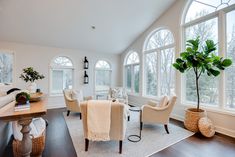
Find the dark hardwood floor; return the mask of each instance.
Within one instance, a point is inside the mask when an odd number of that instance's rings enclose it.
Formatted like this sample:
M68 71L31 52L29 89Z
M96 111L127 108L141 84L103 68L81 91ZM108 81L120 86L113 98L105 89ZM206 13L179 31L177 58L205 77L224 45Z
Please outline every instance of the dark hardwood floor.
M225 136L220 134L216 134L213 138L206 138L199 134L195 134L195 135L179 142L151 156L152 157L235 157L235 139L230 137ZM43 157L76 157L76 153L64 119L62 113L66 109L53 109L48 111L47 115L43 118L48 119L49 125L47 128L46 143L46 147L43 153ZM11 140L8 147L5 149L4 157L13 157L12 153ZM171 123L173 123L183 127L183 124L180 122L175 120L171 120Z

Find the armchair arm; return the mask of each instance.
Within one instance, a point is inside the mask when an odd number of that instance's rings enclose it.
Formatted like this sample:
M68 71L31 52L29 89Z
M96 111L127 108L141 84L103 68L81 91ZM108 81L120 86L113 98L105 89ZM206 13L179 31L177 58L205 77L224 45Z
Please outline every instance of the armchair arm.
M168 105L163 107L154 106L156 107L154 107L147 104L147 105L142 106L142 110L148 109L156 111L162 111L167 109L168 107Z
M90 100L94 99L93 98L92 96L88 96L84 97L84 99L85 101Z

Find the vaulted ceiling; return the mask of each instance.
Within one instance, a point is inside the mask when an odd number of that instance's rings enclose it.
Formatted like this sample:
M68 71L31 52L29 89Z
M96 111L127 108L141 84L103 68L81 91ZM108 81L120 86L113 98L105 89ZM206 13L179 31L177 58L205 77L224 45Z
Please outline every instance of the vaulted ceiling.
M6 41L40 45L64 48L84 50L93 52L114 53L120 53L124 50L144 31L165 11L172 5L175 0L0 0L0 40Z

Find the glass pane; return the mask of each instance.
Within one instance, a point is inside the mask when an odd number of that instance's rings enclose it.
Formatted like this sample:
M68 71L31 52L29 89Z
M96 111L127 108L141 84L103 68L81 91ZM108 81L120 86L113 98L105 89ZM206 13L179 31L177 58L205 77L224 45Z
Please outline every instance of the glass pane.
M12 79L13 75L12 73L13 71L13 56L12 54L4 53L0 53L0 83L12 83Z
M233 64L229 68L225 70L226 82L225 80L226 89L225 87L226 97L226 107L230 108L235 109L235 20L234 22L235 15L235 11L234 11L227 13L227 57L232 59L233 60Z
M110 86L111 75L111 71L107 70L96 70L96 92L107 92L109 90Z
M217 17L213 19L209 20L195 25L190 27L186 28L186 33L185 35L187 40L197 38L195 37L200 36L201 44L205 44L206 40L210 39L214 40L214 42L218 43L218 22ZM202 74L200 78L199 85L200 89L201 101L202 103L211 104L218 104L218 79L212 77L208 77L206 74ZM186 94L186 100L196 102L196 96L195 77L193 71L191 71L186 73L186 90L185 88Z
M207 76L207 74L202 74L199 81L199 82L200 102L205 104L214 105L218 105L218 78L212 77ZM186 90L185 88L186 94L186 100L192 102L197 102L196 86L195 79L195 75L193 71L193 70L186 72Z
M72 67L73 65L71 61L71 60L66 57L58 57L54 59L51 66L56 67Z
M185 34L186 40L193 39L194 39L199 36L200 38L201 43L203 43L204 44L206 40L211 39L216 43L218 42L218 19L216 18L209 20L186 28L186 32Z
M63 70L53 70L52 73L52 93L61 93L63 89Z
M137 53L135 52L133 52L128 56L126 64L130 64L139 63L139 57Z
M140 66L139 65L135 65L134 68L134 91L135 93L139 93L139 72Z
M165 46L171 44L175 43L174 42L174 39L172 34L169 30L163 29L158 31L157 31L152 35L148 41L147 45L146 46L145 50L149 50Z
M234 4L235 2L234 0L194 0L191 4L187 12L185 20L185 23L189 22L196 19L200 17L202 17L206 15L221 9L228 7L230 5Z
M126 66L126 70L125 68L126 72L126 87L128 91L131 91L131 84L132 76L131 78L132 73L131 72L131 66Z
M157 53L155 52L151 53L146 54L145 59L145 91L146 95L155 96L157 96L157 66L158 68L157 61Z
M61 69L55 70L56 69L52 70L52 93L55 94L61 94L65 88L68 89L72 89L73 77L73 70L71 69Z
M111 67L109 63L105 61L101 60L96 63L96 68L101 69L111 69Z
M160 73L161 79L161 95L170 95L174 93L175 75L175 73L172 64L174 61L174 48L169 49L163 50L161 52L161 75Z

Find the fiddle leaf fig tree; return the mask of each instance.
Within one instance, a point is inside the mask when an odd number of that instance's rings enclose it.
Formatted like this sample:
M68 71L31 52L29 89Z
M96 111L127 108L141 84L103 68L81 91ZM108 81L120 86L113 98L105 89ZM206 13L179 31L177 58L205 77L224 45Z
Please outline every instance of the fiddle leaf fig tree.
M207 40L200 48L200 40L198 36L196 39L188 40L186 46L186 50L180 54L180 57L176 59L175 63L173 63L173 67L180 71L182 73L184 73L192 69L195 75L195 80L197 96L197 111L199 111L200 102L199 83L199 79L202 73L206 73L208 76L212 76L215 77L219 75L221 70L225 70L225 68L230 66L232 63L231 59L226 59L222 57L218 56L213 53L216 49L216 45L213 40Z

